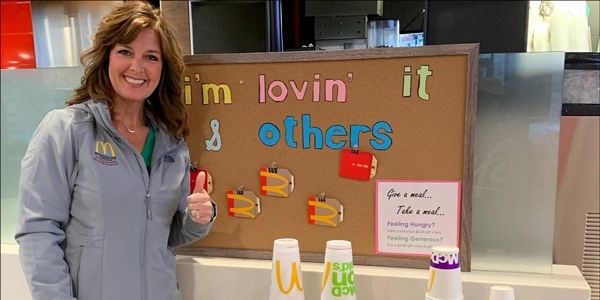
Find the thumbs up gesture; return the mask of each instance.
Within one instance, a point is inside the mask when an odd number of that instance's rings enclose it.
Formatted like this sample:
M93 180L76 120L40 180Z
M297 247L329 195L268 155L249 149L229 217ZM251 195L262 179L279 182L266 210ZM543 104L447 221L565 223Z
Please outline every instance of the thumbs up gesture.
M209 223L212 217L213 213L213 207L211 198L203 187L206 177L206 172L201 171L196 179L195 186L192 194L187 197L188 206L192 220L197 223L204 224Z

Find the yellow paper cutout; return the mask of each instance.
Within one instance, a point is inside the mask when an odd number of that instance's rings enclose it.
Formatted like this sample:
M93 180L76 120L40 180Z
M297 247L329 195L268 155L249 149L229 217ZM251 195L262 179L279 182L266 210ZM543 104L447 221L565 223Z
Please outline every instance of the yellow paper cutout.
M309 224L320 225L324 226L337 227L343 220L343 206L338 200L330 198L326 198L323 196L316 197L312 196L308 200L308 210L309 218L308 220Z
M261 211L260 204L260 200L253 192L247 191L241 191L238 190L234 191L227 191L228 208L228 212L229 216L235 217L250 218L255 218Z
M290 193L294 190L294 176L286 169L282 169L274 167L264 167L260 169L260 195L283 197L288 197Z

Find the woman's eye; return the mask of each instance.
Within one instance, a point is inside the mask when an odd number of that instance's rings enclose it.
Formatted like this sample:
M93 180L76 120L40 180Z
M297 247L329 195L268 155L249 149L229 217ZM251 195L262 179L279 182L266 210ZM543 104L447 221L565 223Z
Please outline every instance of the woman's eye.
M122 55L129 55L130 53L130 51L125 49L120 49L122 50L118 50L117 54L118 53Z
M159 58L157 56L153 55L148 55L147 58L148 60L153 61L159 61Z

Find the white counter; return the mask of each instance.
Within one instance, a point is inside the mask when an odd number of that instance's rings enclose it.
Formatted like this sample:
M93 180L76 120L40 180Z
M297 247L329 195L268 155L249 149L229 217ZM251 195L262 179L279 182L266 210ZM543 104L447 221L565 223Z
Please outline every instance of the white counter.
M268 299L270 279L271 261L263 260L205 257L177 256L177 275L185 299L203 300L208 299L213 300L227 299L245 300ZM487 300L490 286L495 285L508 285L514 287L517 300L590 300L590 288L576 266L554 265L552 274L534 274L474 271L462 274L465 300ZM427 282L428 270L420 270L356 265L354 269L356 281L357 299L374 300L423 300ZM2 244L1 269L1 299L31 299L19 263L17 246ZM301 263L306 300L318 300L322 276L322 263Z

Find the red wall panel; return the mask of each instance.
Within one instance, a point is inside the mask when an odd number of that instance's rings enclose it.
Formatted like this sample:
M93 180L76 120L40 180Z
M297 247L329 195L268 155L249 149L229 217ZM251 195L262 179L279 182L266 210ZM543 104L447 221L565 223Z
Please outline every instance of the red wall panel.
M1 13L0 17L1 23L0 31L1 69L16 68L36 68L34 41L32 27L31 5L30 1L3 1L0 2L0 9Z
M3 0L0 2L1 6L1 28L2 34L23 33L32 32L31 11L30 1L5 1Z

